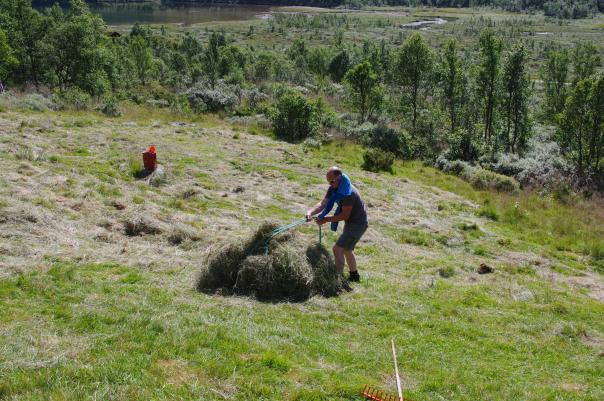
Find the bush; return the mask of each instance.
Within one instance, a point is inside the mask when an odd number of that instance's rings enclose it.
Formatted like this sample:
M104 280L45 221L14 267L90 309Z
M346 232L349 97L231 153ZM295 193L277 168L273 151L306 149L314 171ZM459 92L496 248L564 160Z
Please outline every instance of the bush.
M0 109L7 110L14 110L14 109L26 111L32 111L43 112L49 110L56 110L60 108L56 103L54 97L46 97L42 94L34 93L23 95L17 95L13 92L9 91L0 93Z
M463 130L458 130L447 137L448 148L446 155L447 159L456 160L472 161L477 159L480 154L480 150L476 141L471 134Z
M477 166L473 166L466 162L458 160L449 161L441 155L436 161L435 166L444 172L456 175L468 182L476 189L490 189L502 192L512 192L517 190L521 187L514 178L505 176Z
M322 140L319 138L308 138L304 140L303 144L303 148L306 152L307 151L311 149L319 149L322 145Z
M271 118L275 135L286 140L293 141L299 141L317 134L319 129L319 124L316 111L314 105L303 96L296 92L290 91L282 95L278 100L271 113Z
M121 117L123 113L119 107L118 103L114 97L110 97L105 100L105 102L96 109L108 117Z
M474 167L464 170L461 174L462 178L470 183L475 189L493 189L500 192L512 192L519 189L519 185L517 181L512 178L478 167Z
M364 132L364 137L362 139L363 143L368 147L380 149L391 153L400 158L406 158L410 157L410 151L407 137L402 133L394 129L384 126L377 126L370 130Z
M411 141L410 145L411 151L411 156L417 158L434 161L441 151L441 140L444 136L443 125L441 116L436 108L429 110L422 110L419 115L415 127L411 130L410 135Z
M485 204L476 212L477 216L484 217L485 217L494 221L498 221L499 219L499 215L495 207L489 204Z
M372 148L365 151L363 155L363 163L362 168L365 170L375 172L383 171L392 172L392 168L394 161L394 154L390 153L390 152L375 148Z
M57 97L59 102L60 107L63 109L86 110L90 101L90 95L86 92L77 87L73 87L66 90L59 92Z
M529 145L529 151L521 157L513 154L497 154L493 159L487 158L481 158L480 161L481 166L500 174L515 177L518 182L526 187L535 187L544 188L550 192L554 192L558 188L562 186L568 186L572 177L573 169L562 155L560 146L549 138L551 134L546 132L542 132L530 140Z
M190 105L195 112L216 112L228 109L232 109L239 104L239 97L235 94L240 91L240 87L234 87L218 86L214 89L206 88L194 88L188 91L187 95Z
M245 96L247 100L248 104L251 109L255 109L262 103L268 100L269 99L268 95L267 95L258 89L257 88L253 88L245 93Z

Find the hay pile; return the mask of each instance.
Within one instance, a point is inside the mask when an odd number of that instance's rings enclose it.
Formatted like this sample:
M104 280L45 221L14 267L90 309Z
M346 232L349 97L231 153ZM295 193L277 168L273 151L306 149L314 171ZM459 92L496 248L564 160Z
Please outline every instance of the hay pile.
M231 243L210 255L198 278L197 289L205 293L218 293L226 295L234 294L252 296L262 301L284 301L301 302L315 295L334 296L342 291L342 283L335 271L335 263L329 251L321 245L316 243L305 248L305 243L292 231L279 235L271 241L268 254L266 254L264 245L267 235L278 226L272 223L264 223L247 242Z

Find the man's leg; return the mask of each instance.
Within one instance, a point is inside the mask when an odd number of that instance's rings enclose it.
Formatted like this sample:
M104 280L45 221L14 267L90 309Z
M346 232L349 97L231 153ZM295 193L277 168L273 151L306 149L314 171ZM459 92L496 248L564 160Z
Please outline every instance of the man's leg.
M345 250L344 254L350 273L348 279L349 281L354 282L359 282L360 280L360 276L357 270L356 259L353 250Z
M355 255L353 250L344 250L344 254L346 262L351 273L357 271L357 267Z
M344 274L343 273L344 266L345 262L345 253L344 255L345 249L337 245L334 245L332 249L334 255L336 268L336 272L340 275Z

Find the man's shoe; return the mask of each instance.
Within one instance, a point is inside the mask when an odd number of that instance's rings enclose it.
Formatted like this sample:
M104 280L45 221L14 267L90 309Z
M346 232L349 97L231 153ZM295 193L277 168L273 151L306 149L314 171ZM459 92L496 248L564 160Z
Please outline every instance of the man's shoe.
M348 279L349 282L359 282L360 280L360 276L358 272L359 271L353 271L355 272L350 272Z

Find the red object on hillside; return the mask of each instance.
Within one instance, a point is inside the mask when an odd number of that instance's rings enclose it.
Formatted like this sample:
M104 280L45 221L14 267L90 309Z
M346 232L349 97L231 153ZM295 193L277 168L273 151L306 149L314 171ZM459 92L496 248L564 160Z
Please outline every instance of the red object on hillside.
M143 162L145 170L152 171L156 170L157 164L156 157L155 148L154 146L150 146L149 150L145 152L143 152Z

